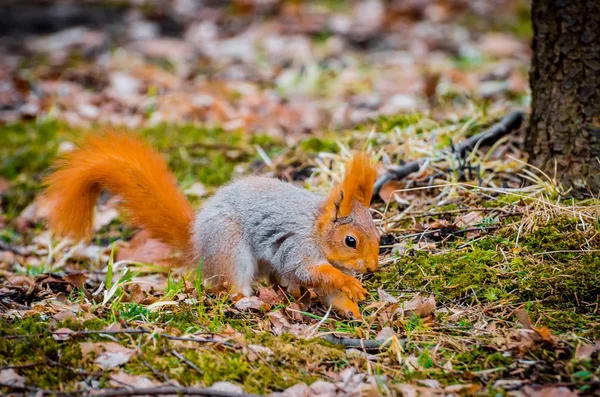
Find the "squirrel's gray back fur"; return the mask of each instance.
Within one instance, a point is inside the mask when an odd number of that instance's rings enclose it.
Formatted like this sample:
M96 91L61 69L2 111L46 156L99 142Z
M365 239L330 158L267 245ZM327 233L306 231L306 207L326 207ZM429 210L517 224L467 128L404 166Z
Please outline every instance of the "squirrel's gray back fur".
M234 279L236 289L246 295L250 295L252 291L251 283L258 276L266 276L273 273L286 280L308 281L308 272L311 266L315 266L325 263L326 259L315 239L315 225L324 197L293 185L272 178L252 176L240 179L229 184L218 190L204 205L197 215L193 228L193 240L198 256L203 262L204 279L223 277Z

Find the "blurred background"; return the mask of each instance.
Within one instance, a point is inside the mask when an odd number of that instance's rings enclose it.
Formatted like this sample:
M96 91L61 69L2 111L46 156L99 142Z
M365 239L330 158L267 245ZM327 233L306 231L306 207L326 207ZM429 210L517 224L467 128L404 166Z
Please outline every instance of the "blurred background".
M47 116L80 127L102 122L135 128L163 123L199 123L234 130L285 137L291 141L328 131L352 128L383 116L427 111L436 120L472 113L472 101L490 107L501 107L506 100L527 104L527 71L530 53L529 1L519 0L466 0L322 1L253 0L219 1L182 0L4 1L0 11L0 122L6 123Z

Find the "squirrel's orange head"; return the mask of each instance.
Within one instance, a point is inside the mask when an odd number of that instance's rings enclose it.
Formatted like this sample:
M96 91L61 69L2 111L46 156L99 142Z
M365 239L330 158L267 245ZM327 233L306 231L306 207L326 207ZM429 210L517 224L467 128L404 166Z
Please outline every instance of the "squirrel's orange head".
M369 210L376 172L368 157L364 154L358 154L346 165L346 175L344 181L334 188L321 207L321 214L316 221L316 228L323 252L331 264L339 268L353 270L358 272L375 271L378 266L379 242L380 238L379 233L375 227Z

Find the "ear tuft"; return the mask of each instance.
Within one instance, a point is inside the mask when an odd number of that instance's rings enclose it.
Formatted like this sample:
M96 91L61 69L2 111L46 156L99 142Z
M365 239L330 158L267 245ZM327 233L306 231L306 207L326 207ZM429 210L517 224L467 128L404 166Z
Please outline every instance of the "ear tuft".
M360 153L355 155L346 165L346 173L345 178L342 184L343 198L340 208L340 212L347 215L351 212L353 198L366 207L370 205L374 184L376 177L376 170L369 158L365 153Z
M376 177L376 171L366 154L361 153L354 156L346 165L345 177L342 183L334 187L323 204L318 221L318 228L321 229L326 225L341 218L351 215L354 199L366 207L370 205L374 184Z

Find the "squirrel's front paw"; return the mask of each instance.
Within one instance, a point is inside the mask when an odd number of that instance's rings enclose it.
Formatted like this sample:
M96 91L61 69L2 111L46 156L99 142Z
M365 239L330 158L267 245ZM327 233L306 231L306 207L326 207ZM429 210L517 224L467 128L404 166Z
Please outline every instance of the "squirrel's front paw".
M349 276L345 276L341 281L340 286L339 284L339 289L343 292L354 301L363 300L365 297L367 292L366 290L360 281L354 278Z

